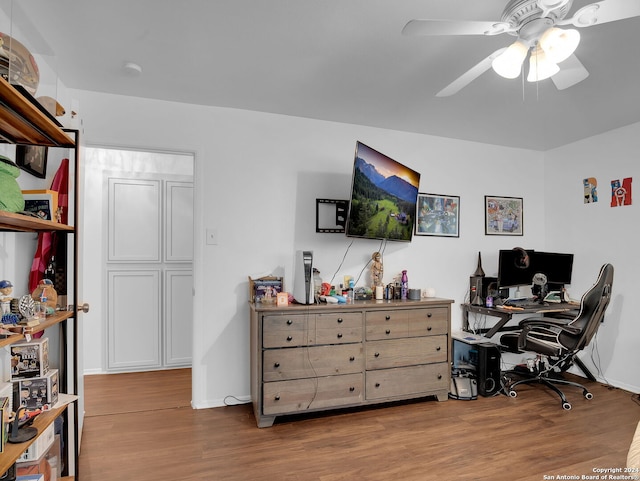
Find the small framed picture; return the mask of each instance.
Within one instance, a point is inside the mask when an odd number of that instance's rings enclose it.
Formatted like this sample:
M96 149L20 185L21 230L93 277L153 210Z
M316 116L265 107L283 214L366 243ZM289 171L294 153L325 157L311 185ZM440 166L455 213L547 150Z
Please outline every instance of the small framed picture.
M25 212L29 212L44 220L57 221L58 196L58 192L49 190L23 190L22 192L25 203Z
M523 236L523 199L514 197L485 196L485 235L498 235Z
M46 170L48 150L46 146L34 146L16 145L16 163L19 168L39 178L46 178Z
M417 220L415 230L416 235L455 237L459 237L459 227L460 197L456 196L420 193L419 192L417 204Z

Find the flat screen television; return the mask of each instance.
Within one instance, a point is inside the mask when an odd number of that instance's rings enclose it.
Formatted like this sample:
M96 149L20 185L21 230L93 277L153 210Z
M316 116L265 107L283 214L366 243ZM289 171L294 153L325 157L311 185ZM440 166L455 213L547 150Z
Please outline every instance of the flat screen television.
M420 177L419 173L357 140L355 154L350 201L345 230L346 236L355 237L410 242L413 234Z

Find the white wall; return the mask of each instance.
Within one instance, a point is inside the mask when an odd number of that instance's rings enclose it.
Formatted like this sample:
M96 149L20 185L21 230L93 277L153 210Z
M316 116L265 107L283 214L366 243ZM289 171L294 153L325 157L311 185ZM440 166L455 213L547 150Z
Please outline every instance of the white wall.
M640 337L638 318L640 299L636 290L639 286L640 258L636 252L638 244L638 205L640 198L637 194L633 205L611 208L611 181L631 177L639 178L640 127L638 123L581 141L546 153L544 189L540 194L546 199L546 244L558 250L575 253L573 292L579 294L592 285L602 263L611 262L615 269L612 300L606 318L588 352L581 356L594 375L607 382L634 392L640 392L640 374L637 356ZM583 178L594 177L598 180L598 202L590 204L583 203ZM594 366L594 360L602 371L600 374Z
M222 108L212 108L76 91L71 94L78 101L85 128L84 141L88 144L196 152L196 218L193 392L194 407L221 406L226 395L247 396L249 392L248 293L247 276L256 277L267 273L282 274L290 287L293 256L296 249L312 249L323 278L329 279L337 269L351 240L340 234L315 234L315 198L348 198L355 141L360 140L422 173L420 192L459 195L461 211L460 238L415 237L411 244L388 243L384 255L386 283L403 268L408 270L411 287L435 287L439 296L454 298L453 329L461 327L460 305L468 290L468 276L475 270L478 250L482 252L485 271L489 276L497 272L497 250L521 245L540 249L544 247L544 199L540 195L543 179L543 157L541 153L359 126ZM484 194L524 197L524 237L484 236ZM357 239L338 274L358 275L380 243ZM205 245L205 228L218 229L219 245ZM368 268L359 283L369 282Z

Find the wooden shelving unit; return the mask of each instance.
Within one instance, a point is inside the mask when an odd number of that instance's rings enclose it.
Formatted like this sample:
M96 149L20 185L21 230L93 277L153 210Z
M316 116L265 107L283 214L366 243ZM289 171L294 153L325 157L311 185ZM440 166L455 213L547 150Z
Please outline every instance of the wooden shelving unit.
M60 323L72 317L74 313L71 311L59 311L54 314L47 317L45 321L36 326L29 328L27 332L31 334L43 331L48 328ZM0 338L0 348L5 347L25 339L25 332L21 333L16 333L4 338Z
M0 139L7 143L31 145L38 145L56 147L74 147L75 143L70 137L35 104L21 93L4 79L0 77Z
M19 444L6 443L4 451L0 456L0 473L4 473L12 466L15 459L19 458L26 449L34 442L36 438ZM37 416L33 422L32 426L38 429L38 432L41 433L59 417L66 409L69 403L74 401L74 399L66 399L67 402L58 403L59 406L43 413ZM67 481L74 477L64 477L59 479ZM76 397L67 395L67 398ZM65 395L60 396L65 398Z
M4 79L0 77L0 142L16 144L69 148L74 151L73 173L78 173L78 132L65 130L32 98L11 85ZM71 423L64 423L68 426L66 445L68 450L66 454L66 465L72 464L75 476L58 478L65 481L74 481L78 478L78 407L77 403L78 369L77 308L70 311L58 311L36 326L28 330L32 333L42 331L50 327L60 324L65 347L61 355L61 363L67 363L67 349L72 349L73 356L72 367L73 394L60 394L66 400L54 408L39 415L34 421L33 426L37 428L39 435L60 416L64 415L70 403L75 404L72 415L66 416ZM26 215L0 211L0 231L9 232L59 232L65 234L75 234L75 227L50 221L43 220ZM0 475L6 472L20 456L36 439L18 444L6 444L4 452L0 454ZM74 280L73 292L70 298L74 304L77 298L77 251L72 256L70 269ZM8 346L15 342L25 339L25 334L21 333L0 339L0 348ZM67 322L73 323L73 338L67 338ZM59 386L66 390L66 372L67 368ZM74 175L76 183L74 190L77 194L79 188L77 175ZM77 226L77 209L72 223ZM77 247L77 238L73 243Z
M16 232L34 232L49 231L72 232L74 231L74 227L68 225L50 221L22 214L8 212L0 210L0 230Z

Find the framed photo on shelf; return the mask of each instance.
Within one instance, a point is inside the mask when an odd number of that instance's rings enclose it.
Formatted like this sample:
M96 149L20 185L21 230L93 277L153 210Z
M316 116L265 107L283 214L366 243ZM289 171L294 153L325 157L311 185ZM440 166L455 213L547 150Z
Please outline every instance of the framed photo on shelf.
M460 196L455 196L423 193L419 193L417 203L417 219L415 229L416 235L453 237L459 237L459 222Z
M44 220L57 221L58 197L58 192L50 190L23 190L22 192L25 203L25 211L31 213Z
M511 197L485 196L485 235L498 235L519 236L523 236L523 198Z
M36 146L16 145L16 163L19 168L39 178L46 178L46 170L48 151L47 146Z

